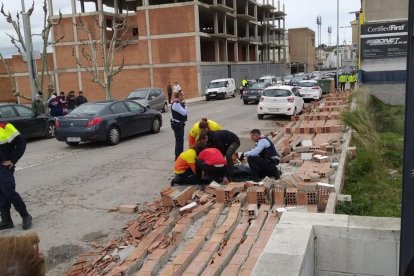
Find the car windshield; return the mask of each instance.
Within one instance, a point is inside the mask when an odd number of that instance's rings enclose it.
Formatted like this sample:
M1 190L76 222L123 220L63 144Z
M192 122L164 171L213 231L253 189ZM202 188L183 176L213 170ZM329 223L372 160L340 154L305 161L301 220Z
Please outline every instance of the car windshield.
M207 88L217 88L226 87L227 83L227 81L221 81L217 82L211 82L209 83Z
M138 90L131 92L128 96L127 98L130 99L146 99L148 92L148 90Z
M266 87L266 83L262 82L258 83L255 83L250 86L251 89L264 89Z
M263 92L263 96L270 97L286 97L291 96L291 92L289 90L283 89L268 89L270 90L266 90Z
M290 75L286 75L288 76L284 76L284 79L290 79L294 76Z
M92 104L85 104L81 105L73 110L70 114L71 115L96 115L106 107L106 105L100 104L94 104L90 103Z
M312 87L317 86L317 82L299 82L298 86L303 87Z
M272 82L271 78L262 78L264 79L259 79L259 82L264 83L271 83Z

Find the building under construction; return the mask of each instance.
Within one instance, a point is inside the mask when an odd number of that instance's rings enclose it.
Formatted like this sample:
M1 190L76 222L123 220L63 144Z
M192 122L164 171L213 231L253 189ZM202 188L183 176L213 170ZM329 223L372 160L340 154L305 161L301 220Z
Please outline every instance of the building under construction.
M53 72L57 91L82 90L90 100L105 99L104 89L92 81L91 75L83 65L88 62L82 54L83 45L90 40L87 33L76 25L82 22L96 43L102 44L104 39L112 37L113 29L111 25L114 17L127 17L128 43L115 55L115 65L120 65L124 59L124 68L112 81L112 94L114 98L124 98L133 89L151 86L165 88L168 83L178 81L185 92L186 97L194 97L202 95L205 87L210 80L218 78L233 77L238 84L243 77L256 78L266 74L283 75L289 70L286 60L285 19L284 7L274 0L255 1L249 0L198 0L190 1L168 0L71 0L71 13L65 12L60 23L52 30L53 52L49 58L49 70ZM17 80L20 90L29 91L27 70L19 72ZM49 11L53 19L58 19L58 11L52 6L57 0L48 0ZM97 56L101 78L105 78L99 52ZM96 23L101 21L106 34L103 38L99 36L100 25ZM10 62L15 62L19 60L15 55ZM83 64L78 64L74 58L78 58ZM19 68L26 68L19 63Z

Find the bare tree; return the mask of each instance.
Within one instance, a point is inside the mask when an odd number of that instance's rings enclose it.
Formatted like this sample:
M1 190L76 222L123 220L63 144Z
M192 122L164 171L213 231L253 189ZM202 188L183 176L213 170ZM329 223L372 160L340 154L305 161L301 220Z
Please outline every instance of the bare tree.
M124 57L119 65L115 65L115 55L125 47L129 41L127 22L128 15L118 15L120 14L112 16L111 26L107 26L103 16L95 16L94 19L95 23L99 30L99 35L98 39L94 39L93 35L82 19L80 14L78 18L78 23L75 24L76 28L85 32L88 38L87 40L81 43L81 49L80 53L85 61L81 61L81 58L76 55L75 48L72 49L72 54L77 64L92 75L92 82L96 83L105 89L106 100L112 99L111 86L113 78L122 71L124 64ZM112 34L109 40L107 38L107 28L112 30ZM103 70L103 78L99 73Z
M33 36L41 36L43 42L42 53L42 64L41 73L39 74L35 72L36 77L35 82L36 90L43 89L45 74L47 75L48 81L48 98L55 87L53 78L50 73L47 58L47 47L59 42L63 37L63 36L53 42L49 42L50 31L52 27L60 23L62 16L59 10L59 16L57 20L52 20L48 13L47 4L46 0L44 0L43 6L44 16L44 25L41 34L33 34ZM0 12L6 19L6 21L12 25L16 35L5 34L11 38L11 42L21 56L26 52L27 46L25 41L23 38L20 20L20 14L18 11L14 19L10 12L4 12L4 3L1 4ZM2 55L1 57L2 61L12 83L13 91L14 96L29 99L17 91L16 82ZM27 12L30 17L33 12L34 8L34 0L32 5Z

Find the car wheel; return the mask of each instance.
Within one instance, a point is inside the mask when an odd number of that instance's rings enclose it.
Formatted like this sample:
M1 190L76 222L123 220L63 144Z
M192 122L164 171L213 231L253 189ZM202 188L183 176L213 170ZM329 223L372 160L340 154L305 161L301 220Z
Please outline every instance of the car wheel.
M246 106L248 103L248 101L247 100L243 100L243 102Z
M152 123L151 132L154 133L154 134L159 132L161 127L161 123L159 119L157 118L155 118Z
M223 93L221 97L223 100L226 99L226 93Z
M303 114L305 107L304 103L302 106L302 108L300 113Z
M109 128L107 135L107 141L106 141L108 145L115 145L119 143L120 139L120 133L119 129L115 126L113 126Z
M164 113L168 111L168 104L166 103L164 103L163 110L162 108L161 112Z
M209 101L210 99L210 98L206 96L206 101Z
M296 106L293 112L292 116L295 116L297 112Z
M235 98L235 93L237 92L233 91L232 97Z
M55 136L55 124L53 122L49 122L46 128L44 137L47 138L51 138Z
M79 142L67 142L65 143L69 146L75 146L79 145Z
M258 119L261 120L264 118L264 114L258 114Z

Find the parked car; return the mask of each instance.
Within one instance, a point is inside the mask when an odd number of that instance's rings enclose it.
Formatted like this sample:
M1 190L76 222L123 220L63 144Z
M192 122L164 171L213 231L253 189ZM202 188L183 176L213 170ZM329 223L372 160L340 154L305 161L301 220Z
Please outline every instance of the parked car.
M298 83L298 87L299 92L303 99L320 100L322 97L322 90L317 81L313 80L303 80Z
M0 120L3 121L12 123L21 134L26 138L40 138L38 137L50 138L54 137L55 133L55 118L46 114L36 115L31 108L24 105L16 104L0 104Z
M304 100L300 96L297 87L288 86L282 85L284 86L270 86L264 90L260 99L257 109L258 119L263 119L264 115L273 114L295 115L301 113L304 108Z
M69 146L77 145L81 142L92 141L100 141L105 142L110 145L116 145L122 138L146 132L158 133L162 125L162 116L158 111L144 106L131 100L123 101L102 101L87 103L76 108L69 114L56 120L56 140L66 142Z
M283 77L283 81L282 84L286 85L290 82L293 77L293 75L287 75Z
M150 107L158 111L164 112L168 111L168 104L167 99L160 88L154 88L150 87L152 88L140 88L133 91L128 95L127 99L132 100L146 107Z
M259 82L251 85L250 87L243 91L243 103L246 104L253 101L254 102L257 104L258 103L264 89L269 86L269 84L264 82Z
M206 100L208 101L212 98L221 99L219 98L224 99L227 97L232 96L230 97L235 97L235 92L236 88L234 79L232 78L228 78L224 79L218 79L210 81L206 88L205 93Z
M277 79L276 76L268 75L264 76L263 76L259 78L258 82L262 82L267 83L270 85L275 85L277 83Z

